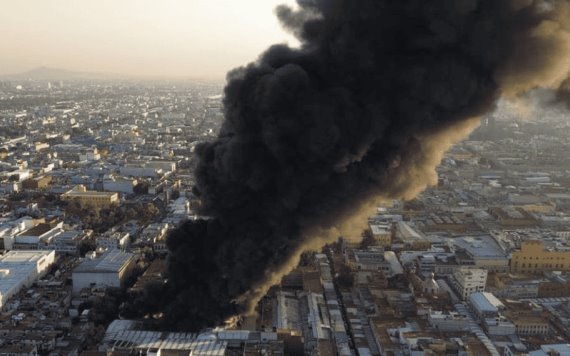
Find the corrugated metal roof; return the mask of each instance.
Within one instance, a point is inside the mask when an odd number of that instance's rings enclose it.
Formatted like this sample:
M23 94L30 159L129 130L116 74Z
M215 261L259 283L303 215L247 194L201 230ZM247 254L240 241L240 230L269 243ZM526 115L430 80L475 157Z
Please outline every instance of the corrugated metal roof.
M104 254L100 257L92 260L86 260L77 267L73 272L116 272L120 271L122 267L130 261L130 260L134 258L133 254L125 252L118 250L110 250Z
M471 294L469 298L472 305L478 310L482 312L498 312L500 308L504 307L503 303L495 297L492 293L484 292L476 293Z
M112 327L111 330L108 329L103 341L110 349L129 349L146 350L150 349L165 350L192 351L192 355L201 356L223 356L227 347L227 342L214 339L198 339L198 334L186 333L179 333L173 332L169 333L152 331L122 330L117 330L118 324ZM244 337L243 333L234 334L234 336L239 336Z

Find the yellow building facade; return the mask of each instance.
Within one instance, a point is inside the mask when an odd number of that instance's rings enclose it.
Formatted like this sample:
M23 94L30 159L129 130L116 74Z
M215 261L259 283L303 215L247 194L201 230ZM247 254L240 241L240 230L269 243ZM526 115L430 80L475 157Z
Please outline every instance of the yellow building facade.
M511 262L511 271L519 273L541 273L547 271L570 271L570 251L553 251L545 249L544 244L542 241L535 240L523 241L520 251L513 252Z
M119 198L118 193L114 192L108 192L88 191L84 186L80 185L67 192L61 195L62 200L69 201L69 202L74 201L78 202L82 208L88 208L99 209L108 208L119 203Z

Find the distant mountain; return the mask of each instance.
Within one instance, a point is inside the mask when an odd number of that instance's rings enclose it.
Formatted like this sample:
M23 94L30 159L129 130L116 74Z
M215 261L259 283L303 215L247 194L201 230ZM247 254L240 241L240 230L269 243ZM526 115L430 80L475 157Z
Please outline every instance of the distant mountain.
M116 74L89 72L80 72L42 66L25 72L5 75L0 75L0 80L32 80L37 81L82 80L96 80L119 79L125 79L129 77Z

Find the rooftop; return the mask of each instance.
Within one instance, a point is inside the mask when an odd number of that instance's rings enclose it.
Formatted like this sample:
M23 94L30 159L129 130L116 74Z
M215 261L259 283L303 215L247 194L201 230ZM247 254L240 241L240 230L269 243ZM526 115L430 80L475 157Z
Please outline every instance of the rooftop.
M51 230L53 227L51 224L47 223L41 223L21 233L20 235L33 236L40 236Z
M470 255L474 257L493 258L506 258L506 254L504 252L495 240L491 236L487 235L480 235L476 236L468 236L456 238L453 241L455 246L462 249L466 250Z
M10 251L0 257L0 269L10 267L17 264L28 264L34 262L34 263L53 252L54 251L39 251L13 250L15 251Z
M0 257L0 307L4 301L5 303L4 297L13 295L25 282L30 280L30 278L38 274L38 262L43 258L55 252L53 251L11 251Z
M111 250L103 254L100 258L86 260L77 267L74 272L91 273L99 273L103 272L114 273L118 272L135 257L133 254L125 252L118 250Z
M503 303L498 299L491 293L485 292L472 293L469 298L472 305L478 310L482 312L496 313L497 312L504 307Z

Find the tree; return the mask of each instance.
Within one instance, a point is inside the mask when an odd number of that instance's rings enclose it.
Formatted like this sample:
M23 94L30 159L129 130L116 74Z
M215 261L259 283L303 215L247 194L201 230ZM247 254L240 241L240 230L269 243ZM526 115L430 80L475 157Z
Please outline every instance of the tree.
M97 247L97 244L95 238L86 238L81 241L79 245L79 253L81 257L85 257L86 252L95 251Z
M104 296L100 298L96 298L93 302L91 310L90 319L97 325L106 325L118 317L120 305L126 301L127 295L121 288L108 288L106 291Z

